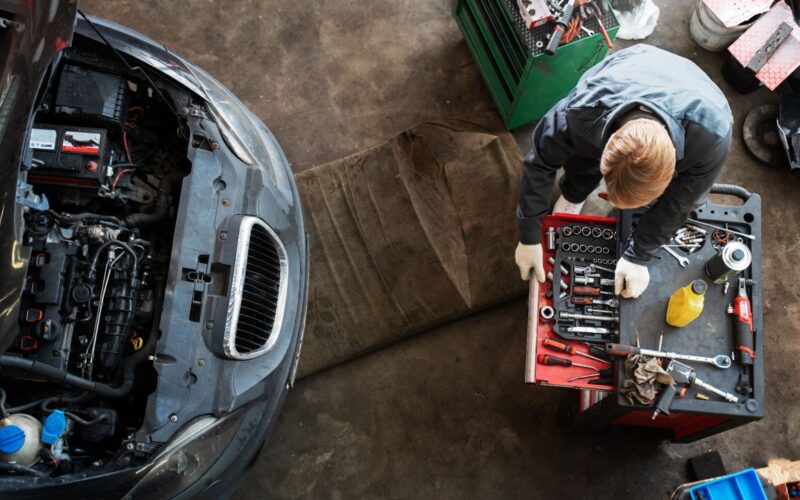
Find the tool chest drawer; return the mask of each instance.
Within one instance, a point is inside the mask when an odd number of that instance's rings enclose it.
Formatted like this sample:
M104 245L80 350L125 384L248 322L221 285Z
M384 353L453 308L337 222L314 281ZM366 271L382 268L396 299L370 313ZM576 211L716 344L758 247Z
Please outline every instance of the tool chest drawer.
M531 283L526 382L598 391L613 389L612 359L597 349L602 343L617 341L619 323L618 300L613 297L613 273L619 248L617 234L617 222L615 218L560 214L545 216L543 222L543 244L547 281L541 285L533 279ZM573 366L546 363L568 359Z
M742 197L742 204L727 205L709 202L696 209L674 239L649 262L650 285L638 299L619 299L619 327L615 335L592 339L594 353L614 351L612 380L609 386L590 384L592 378L572 380L575 376L588 374L591 369L543 365L540 356L545 353L600 367L602 363L547 348L545 339L554 338L588 352L587 344L557 335L552 322L543 322L540 309L552 303L546 293L554 288L549 280L531 297L526 382L580 389L568 410L571 428L577 431L624 432L658 436L681 442L693 441L762 418L765 410L761 280L761 201L758 195L715 185L716 190ZM662 387L650 404L632 402L619 390L626 378L624 353L633 350L656 358L675 380L675 385ZM685 326L677 328L667 323L667 307L673 293L697 280L703 280L707 284L701 314ZM605 223L617 227L616 243L618 253L634 232L642 210L616 211ZM743 249L750 259L744 271L723 273L718 268L727 248ZM548 248L547 231L553 225L564 227L563 216L544 220L543 247ZM676 393L664 413L655 411L663 393L668 392L673 387ZM582 223L598 223L595 219L580 218ZM560 232L556 244L561 245L564 235ZM574 291L574 282L555 285L569 285Z
M529 30L520 14L517 0L456 0L453 12L456 21L487 85L488 89L507 128L513 129L539 119L575 86L582 74L604 58L608 50L596 18L590 18L585 21L586 31L582 30L574 41L560 46L554 56L545 56L545 48L554 27L552 21ZM597 2L602 11L601 19L610 40L614 40L620 24L606 2Z

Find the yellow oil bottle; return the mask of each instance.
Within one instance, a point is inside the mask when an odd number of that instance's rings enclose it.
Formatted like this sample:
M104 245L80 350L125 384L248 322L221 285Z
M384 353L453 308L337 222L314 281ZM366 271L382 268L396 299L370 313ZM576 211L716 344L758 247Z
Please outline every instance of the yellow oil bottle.
M679 289L674 292L669 301L666 316L666 322L670 325L676 327L684 327L699 317L702 312L704 304L704 295L708 287L705 281L698 279L686 286Z

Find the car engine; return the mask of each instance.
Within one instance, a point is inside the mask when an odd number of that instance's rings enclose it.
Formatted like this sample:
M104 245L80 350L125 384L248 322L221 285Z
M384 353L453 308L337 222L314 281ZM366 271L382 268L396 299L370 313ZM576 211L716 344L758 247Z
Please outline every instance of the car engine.
M12 346L4 352L0 382L0 411L7 424L0 429L0 472L55 476L111 464L144 417L147 398L156 385L156 374L149 362L160 333L158 328L181 184L191 167L186 155L189 141L178 110L189 104L190 97L166 84L156 84L113 59L70 49L54 69L30 132L30 159L22 167L17 196L24 220L21 255L28 254L27 273L19 308L18 334Z

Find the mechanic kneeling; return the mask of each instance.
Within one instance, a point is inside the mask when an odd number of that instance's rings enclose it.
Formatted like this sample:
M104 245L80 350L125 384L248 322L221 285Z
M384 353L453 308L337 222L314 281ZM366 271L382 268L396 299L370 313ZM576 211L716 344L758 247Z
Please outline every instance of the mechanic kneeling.
M533 131L531 150L525 157L523 179L517 213L520 242L514 255L523 279L528 280L533 272L540 283L545 281L541 235L542 217L549 211L557 170L563 166L564 174L560 182L561 194L553 207L553 213L580 213L586 198L604 178L607 186L608 201L621 210L651 205L643 215L616 268L615 291L628 299L640 296L648 286L649 274L646 264L661 245L665 244L686 219L693 209L704 201L730 150L733 118L725 96L704 72L691 61L655 47L640 44L616 53L586 73L574 89L542 118Z

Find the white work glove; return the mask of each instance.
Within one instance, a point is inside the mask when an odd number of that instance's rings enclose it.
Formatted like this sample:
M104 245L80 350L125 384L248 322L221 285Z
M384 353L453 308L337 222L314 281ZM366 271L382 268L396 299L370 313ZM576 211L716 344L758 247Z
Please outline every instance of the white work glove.
M646 266L633 263L621 258L617 264L615 272L615 293L626 298L638 298L647 288L650 279L649 272Z
M527 245L519 243L515 252L515 261L520 271L521 279L526 281L531 279L533 269L536 278L540 283L544 283L545 279L545 274L543 262L543 250L541 244Z

